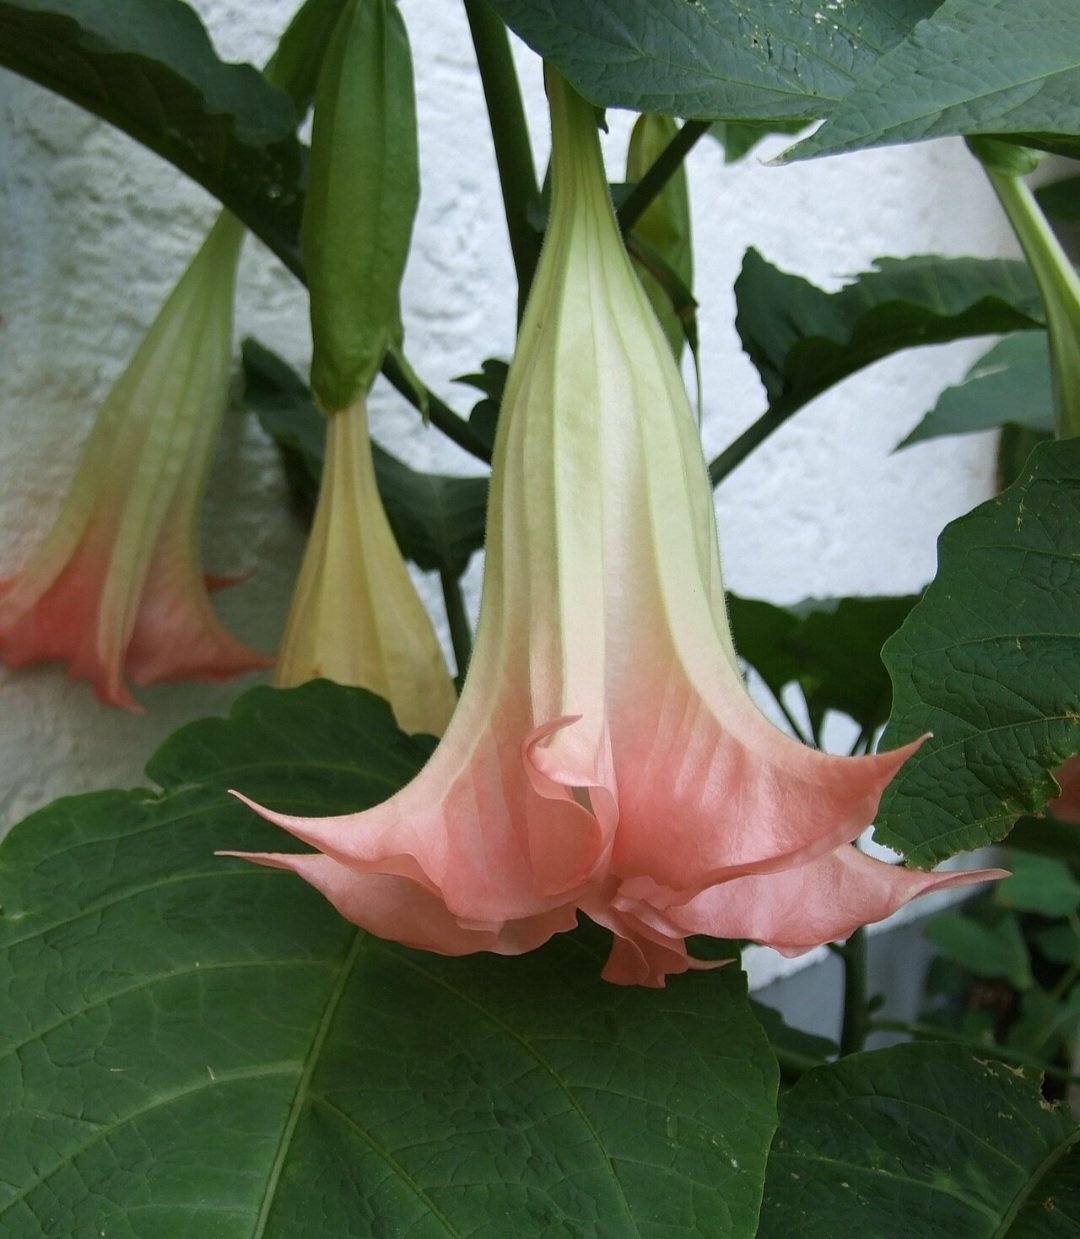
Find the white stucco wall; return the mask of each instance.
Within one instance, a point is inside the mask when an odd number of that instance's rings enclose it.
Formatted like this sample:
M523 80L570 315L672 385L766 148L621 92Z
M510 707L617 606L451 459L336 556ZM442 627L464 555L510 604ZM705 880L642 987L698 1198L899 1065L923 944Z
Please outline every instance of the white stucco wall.
M51 522L95 409L215 213L208 196L128 139L30 84L0 71L0 572L16 570ZM720 489L717 502L727 583L737 591L786 603L811 594L898 592L920 587L933 574L935 537L944 523L987 495L992 480L993 444L987 438L920 447L895 457L889 452L980 349L968 344L904 355L867 371L802 413ZM988 255L1013 252L997 207L960 143L944 142L780 169L757 159L725 168L719 148L707 138L691 156L708 454L720 449L764 408L760 384L737 344L731 286L748 244L772 261L832 288L880 254L930 252ZM462 8L440 0L402 0L413 36L418 84L424 191L403 298L409 354L429 384L465 411L473 396L450 381L492 354L508 357L512 348L513 282L484 110ZM86 684L69 682L57 665L0 674L0 820L8 824L51 797L91 788L138 783L144 759L180 722L223 709L254 677L223 686L162 686L139 694L148 712L139 718L98 704ZM302 539L286 510L277 457L251 420L228 421L206 510L206 565L216 571L256 570L249 580L217 597L221 612L238 636L271 649L281 628ZM303 368L310 353L302 290L258 244L249 242L243 262L237 324ZM262 62L287 20L294 0L195 0L224 56ZM382 384L373 401L374 429L390 447L419 464L469 472L474 465ZM540 160L547 145L538 63L524 47L520 57ZM628 118L615 114L607 144L612 175L621 176ZM474 603L479 572L469 579Z

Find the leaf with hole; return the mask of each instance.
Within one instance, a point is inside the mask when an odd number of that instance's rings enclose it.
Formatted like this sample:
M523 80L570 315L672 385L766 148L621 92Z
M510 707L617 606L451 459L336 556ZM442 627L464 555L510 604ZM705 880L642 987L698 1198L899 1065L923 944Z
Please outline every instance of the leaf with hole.
M788 156L795 159L959 134L1007 136L1070 156L1080 152L1080 14L1074 0L944 0L935 11L871 65L817 132L794 147Z
M813 0L589 0L491 0L492 6L524 41L556 66L581 94L596 104L690 118L742 121L814 120L826 114L887 49L908 36L920 19L932 13L939 0L847 0L828 9Z

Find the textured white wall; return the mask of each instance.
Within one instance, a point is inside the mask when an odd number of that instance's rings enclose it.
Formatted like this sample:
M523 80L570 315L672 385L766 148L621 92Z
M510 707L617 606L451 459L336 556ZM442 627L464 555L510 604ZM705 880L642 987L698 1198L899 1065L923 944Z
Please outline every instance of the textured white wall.
M50 523L96 407L215 213L208 196L127 139L29 83L0 72L0 575L16 569ZM903 355L856 378L803 413L719 490L718 509L727 582L740 592L786 602L811 594L907 591L933 575L935 537L944 523L988 494L992 473L992 441L959 441L889 454L946 383L959 378L979 346L960 346ZM772 261L833 288L881 254L1012 252L995 204L960 144L948 142L786 168L765 167L758 157L729 168L708 138L691 155L706 409L705 438L710 456L762 411L763 393L734 333L731 285L746 247L754 244ZM417 65L424 191L404 293L408 351L426 380L463 410L473 397L451 381L490 354L508 357L512 348L513 284L484 112L462 9L443 0L403 0ZM149 712L140 718L99 705L85 684L71 683L56 666L0 673L0 818L10 823L49 798L84 789L137 782L146 756L181 722L222 709L253 677L224 686L162 686L140 694ZM206 564L215 571L256 570L249 580L216 598L231 629L255 645L271 648L282 625L302 540L286 511L276 455L249 420L229 418L206 511ZM299 287L257 243L249 243L242 266L237 336L252 332L303 369L309 352L306 311ZM224 57L262 62L287 20L294 0L195 0ZM382 385L374 398L374 429L394 450L422 465L469 472L473 464ZM547 154L538 62L524 47L520 52L538 159ZM615 114L607 144L612 175L620 177L628 124Z

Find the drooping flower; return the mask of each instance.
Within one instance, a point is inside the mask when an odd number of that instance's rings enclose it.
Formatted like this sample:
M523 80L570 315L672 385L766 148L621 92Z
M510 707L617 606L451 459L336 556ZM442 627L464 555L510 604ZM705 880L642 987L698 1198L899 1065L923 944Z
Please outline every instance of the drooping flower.
M0 584L0 659L14 667L41 660L67 660L70 677L89 680L101 701L138 710L125 680L141 685L184 678L217 680L272 663L229 635L211 607L197 549L199 506L218 426L227 400L236 269L244 231L233 217L222 213L102 405L57 520L28 565ZM208 578L211 586L229 583L224 578Z
M295 590L275 673L275 685L286 687L320 676L345 684L364 686L387 700L404 731L441 735L455 706L456 695L435 631L407 571L378 494L366 418L366 401L361 395L350 408L335 413L328 421L326 461L314 523Z
M476 645L460 703L440 744L419 776L388 801L360 813L321 819L293 818L254 806L318 853L249 855L249 859L296 872L327 895L346 917L378 935L446 954L524 952L575 924L579 911L612 930L616 941L603 975L614 982L656 985L691 966L684 939L694 934L753 939L796 953L885 916L920 892L977 880L989 874L926 874L861 856L851 843L872 819L883 788L914 747L857 759L824 755L789 739L762 716L745 691L729 632L721 582L712 496L694 420L671 351L628 262L612 212L591 107L552 74L553 196L549 229L506 389L494 457L486 572Z
M387 351L401 341L399 286L407 255L419 190L411 59L404 22L392 0L347 0L338 19L318 79L302 237L309 287L313 338L312 389L328 421L325 465L316 513L279 654L275 683L284 688L318 676L369 689L388 700L402 729L441 735L457 698L436 633L396 544L377 487L367 420L367 395Z

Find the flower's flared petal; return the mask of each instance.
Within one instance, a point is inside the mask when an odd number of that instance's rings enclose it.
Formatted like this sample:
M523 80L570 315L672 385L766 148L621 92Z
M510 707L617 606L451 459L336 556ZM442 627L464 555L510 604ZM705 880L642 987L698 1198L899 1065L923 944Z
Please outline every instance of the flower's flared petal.
M59 569L41 553L18 575L0 583L0 660L16 668L38 661L66 660L69 678L89 681L100 701L136 712L140 709L124 683L123 659L127 635L102 616L101 599L110 571L109 541L111 529L102 530L100 521L93 520L82 542L78 543Z
M100 701L136 712L142 711L125 684L127 677L141 685L180 678L218 680L273 664L273 657L256 652L231 636L214 612L204 589L194 548L166 546L164 535L149 558L145 577L119 561L115 547L115 525L103 510L91 518L83 537L57 573L41 554L18 575L0 584L0 659L14 667L51 659L67 661L69 678L89 681Z
M610 897L590 900L582 906L589 917L613 933L612 948L601 975L611 983L663 988L668 976L680 974L691 969L709 969L722 966L731 960L699 961L689 956L682 931L648 905L631 899Z
M925 872L871 858L852 845L845 845L807 864L780 872L739 877L710 888L682 907L667 908L667 916L687 934L706 934L723 938L746 939L772 946L786 955L797 955L824 943L847 938L858 926L882 920L919 895L1009 876L1001 869Z
M537 915L492 925L464 922L450 914L440 897L407 878L394 875L359 872L327 856L319 854L238 853L225 851L217 855L236 856L263 865L292 871L322 893L347 920L376 935L408 946L455 957L481 950L510 956L536 949L555 934L574 928L577 920L574 905L564 905Z
M643 697L654 704L646 723L640 706L612 706L620 812L613 867L625 881L640 875L687 897L722 880L744 873L767 873L803 864L855 839L873 820L884 788L922 740L895 750L858 758L834 756L809 747L782 733L757 710L735 672L718 657L711 678L731 681L722 688L689 682L675 665L662 682L642 685ZM645 672L647 681L656 678L656 668Z
M457 922L501 924L527 920L575 905L605 869L615 830L613 790L589 785L584 778L571 789L550 780L531 763L530 754L546 733L564 724L562 720L514 742L525 728L495 723L472 734L472 710L453 718L450 730L421 774L391 799L359 814L309 819L272 812L235 793L268 820L358 874L383 874L406 878L440 899Z
M124 659L125 672L138 685L185 679L220 681L248 671L273 667L274 657L254 650L232 636L215 613L206 593L195 551L184 554L159 543L142 590L136 621Z

